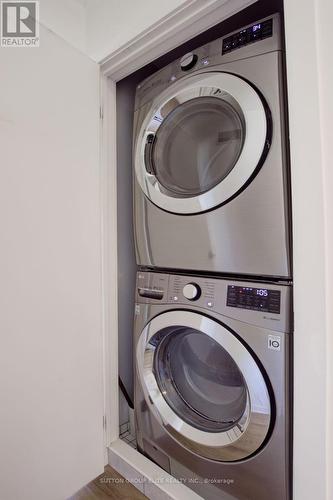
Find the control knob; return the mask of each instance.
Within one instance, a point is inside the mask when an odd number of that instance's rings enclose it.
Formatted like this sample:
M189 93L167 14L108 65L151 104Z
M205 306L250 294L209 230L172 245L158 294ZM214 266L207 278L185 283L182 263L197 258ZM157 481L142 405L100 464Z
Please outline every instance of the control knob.
M183 294L186 299L193 301L199 299L199 298L201 294L201 290L199 286L197 284L193 283L189 283L185 285L183 289Z
M198 56L195 54L191 53L187 53L181 58L180 62L180 66L183 71L187 71L194 67L198 59Z

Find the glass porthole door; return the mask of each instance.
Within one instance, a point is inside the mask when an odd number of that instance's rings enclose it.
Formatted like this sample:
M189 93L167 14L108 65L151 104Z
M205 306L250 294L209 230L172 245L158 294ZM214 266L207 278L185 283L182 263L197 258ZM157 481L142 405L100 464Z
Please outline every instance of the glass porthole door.
M261 98L252 86L242 79L232 74L213 72L189 77L174 84L153 102L151 108L142 124L136 144L135 157L135 168L137 179L146 196L155 204L161 208L171 212L183 214L199 213L208 210L225 202L243 188L255 171L265 150L268 128L265 108Z
M165 429L186 447L202 456L221 461L232 461L244 459L258 450L268 434L271 416L271 408L270 399L264 378L259 367L249 351L230 331L215 321L199 314L188 311L170 311L154 318L141 334L137 349L137 368L147 403L152 411Z

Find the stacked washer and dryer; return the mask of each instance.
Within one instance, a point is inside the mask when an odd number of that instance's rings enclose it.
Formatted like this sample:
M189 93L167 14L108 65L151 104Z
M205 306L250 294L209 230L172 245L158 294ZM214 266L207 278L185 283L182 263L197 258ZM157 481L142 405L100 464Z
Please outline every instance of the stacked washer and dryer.
M206 499L290 500L291 438L291 372L290 365L292 318L291 258L289 192L286 145L284 80L280 17L276 14L205 45L169 65L137 86L134 121L134 208L136 249L138 266L134 331L135 371L135 408L138 446L140 451Z

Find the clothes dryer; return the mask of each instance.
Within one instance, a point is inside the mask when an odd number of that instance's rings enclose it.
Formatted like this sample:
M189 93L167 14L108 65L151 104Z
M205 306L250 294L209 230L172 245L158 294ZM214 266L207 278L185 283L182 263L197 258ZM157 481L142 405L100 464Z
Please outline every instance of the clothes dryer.
M135 235L138 266L164 269L197 270L217 273L285 278L291 277L289 187L287 161L283 61L279 15L276 14L221 38L200 48L165 67L139 85L136 94L134 121L134 189Z

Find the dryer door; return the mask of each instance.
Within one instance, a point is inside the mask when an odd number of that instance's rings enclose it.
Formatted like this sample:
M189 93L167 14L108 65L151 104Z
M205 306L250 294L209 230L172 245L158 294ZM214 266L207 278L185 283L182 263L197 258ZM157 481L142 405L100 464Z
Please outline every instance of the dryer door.
M221 72L210 72L185 78L174 84L154 101L142 124L137 137L135 151L135 168L137 179L146 196L155 204L164 210L179 214L194 214L209 210L226 202L244 189L262 163L268 151L270 132L268 108L259 94L246 80L232 74Z
M198 313L177 310L168 312L153 318L143 331L140 337L137 348L137 370L148 406L163 427L179 442L187 448L204 457L220 461L235 461L243 459L257 452L268 435L271 419L271 402L266 382L259 366L251 354L235 335L219 323Z

